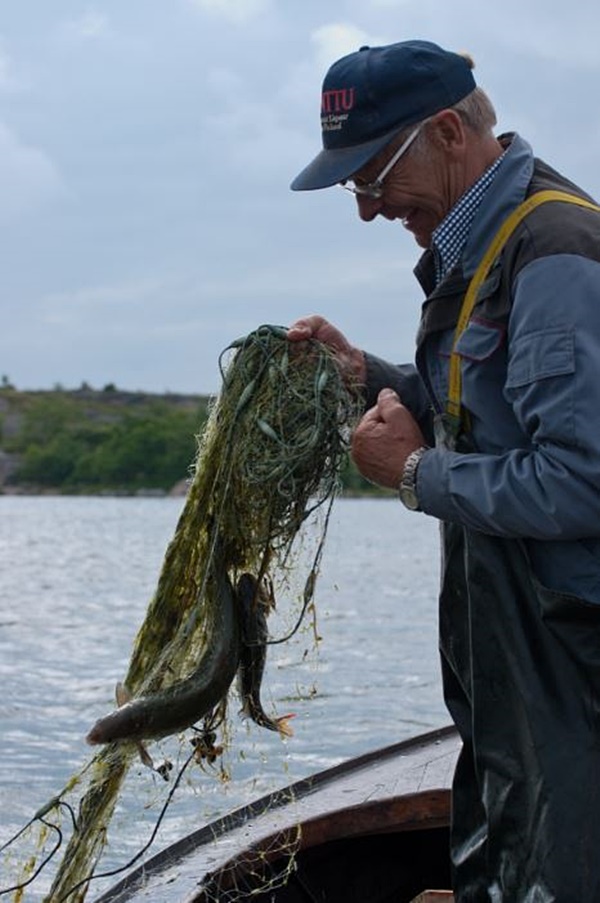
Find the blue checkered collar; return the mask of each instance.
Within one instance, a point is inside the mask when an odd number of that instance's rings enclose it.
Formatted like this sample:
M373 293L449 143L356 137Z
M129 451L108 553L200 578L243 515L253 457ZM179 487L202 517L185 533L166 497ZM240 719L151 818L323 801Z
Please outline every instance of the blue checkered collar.
M443 220L436 228L432 234L432 249L435 266L436 280L437 285L447 275L460 259L469 235L477 211L486 193L490 187L504 157L503 153L461 197Z

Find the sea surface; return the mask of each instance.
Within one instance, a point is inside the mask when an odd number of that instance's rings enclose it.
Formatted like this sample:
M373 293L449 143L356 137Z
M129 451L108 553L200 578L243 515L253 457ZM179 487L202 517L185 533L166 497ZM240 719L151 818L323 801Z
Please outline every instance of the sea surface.
M170 803L148 855L211 820L266 793L356 755L449 723L441 695L436 629L439 558L437 524L428 517L406 511L395 499L338 499L333 506L315 596L318 642L312 624L307 623L290 641L270 647L263 696L267 711L293 715L294 736L287 741L239 717L235 698L230 708L231 726L227 751L212 767L192 765ZM114 686L125 674L134 639L156 585L165 552L184 504L181 498L81 498L0 496L0 846L4 844L94 756L84 738L94 720L114 707ZM104 870L123 868L149 839L169 787L148 769L137 763L111 824ZM26 850L24 837L5 850L0 862L0 892L14 880ZM187 739L150 747L158 762L164 754L174 762L174 773L188 754ZM62 850L21 897L25 903L42 899ZM92 881L88 901L123 875ZM279 619L292 621L284 600L279 600Z

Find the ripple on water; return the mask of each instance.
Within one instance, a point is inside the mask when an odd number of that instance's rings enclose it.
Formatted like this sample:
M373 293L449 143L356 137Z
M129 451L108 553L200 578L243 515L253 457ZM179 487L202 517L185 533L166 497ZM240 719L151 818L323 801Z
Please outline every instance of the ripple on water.
M441 698L436 637L437 527L426 518L408 513L395 500L341 500L335 503L317 587L316 604L321 642L315 652L312 630L301 631L287 643L269 648L263 700L267 711L294 712L294 737L287 742L237 717L237 700L233 699L231 749L224 760L232 778L225 784L197 768L178 793L154 848L252 799L357 754L448 722ZM56 792L92 755L83 738L93 721L113 705L115 683L125 674L134 638L155 587L164 554L180 513L181 499L0 498L0 544L7 567L0 568L0 812L0 843ZM143 809L163 788L145 768L136 766L112 829L115 848L131 854L156 815L156 805ZM188 750L166 741L154 753L172 755L176 763Z

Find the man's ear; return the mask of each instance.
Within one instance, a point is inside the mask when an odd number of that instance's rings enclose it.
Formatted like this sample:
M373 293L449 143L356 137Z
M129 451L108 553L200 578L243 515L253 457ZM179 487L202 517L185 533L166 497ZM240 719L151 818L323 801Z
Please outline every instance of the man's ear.
M444 109L434 116L427 125L430 139L438 148L448 154L453 155L457 152L463 152L466 147L467 137L464 123L457 112L451 109Z

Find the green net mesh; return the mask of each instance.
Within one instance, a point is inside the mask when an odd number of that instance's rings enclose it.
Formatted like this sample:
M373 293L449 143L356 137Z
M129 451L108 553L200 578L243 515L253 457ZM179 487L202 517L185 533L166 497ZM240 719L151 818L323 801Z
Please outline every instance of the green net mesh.
M294 633L312 602L331 504L339 487L339 473L346 456L348 435L359 413L358 396L344 384L334 357L326 347L314 341L292 346L281 327L263 326L227 347L220 358L223 386L199 438L197 458L184 507L164 558L156 590L134 643L124 686L134 702L144 697L150 707L162 698L179 702L178 691L197 674L223 632L224 595L246 572L255 576L258 585L274 580L279 595L295 585L297 591L287 593L286 602L290 614L287 634L278 638L281 642ZM20 878L14 882L14 900L23 900L23 889L38 878L41 861L58 861L46 901L84 901L92 876L103 875L102 859L112 817L126 775L139 754L150 756L133 741L127 739L107 743L33 819L29 830L37 832L33 851L20 866ZM189 760L213 759L227 743L228 687L208 710L195 713L202 726L196 735L196 748L177 775L180 781ZM318 509L325 512L315 548L301 576L298 571L298 544L308 517ZM12 846L3 852L12 869L16 856ZM174 788L172 781L162 808L170 802ZM160 723L154 733L160 737Z

